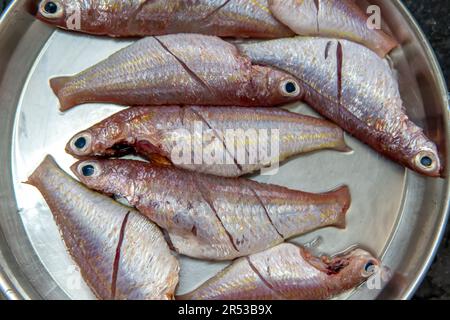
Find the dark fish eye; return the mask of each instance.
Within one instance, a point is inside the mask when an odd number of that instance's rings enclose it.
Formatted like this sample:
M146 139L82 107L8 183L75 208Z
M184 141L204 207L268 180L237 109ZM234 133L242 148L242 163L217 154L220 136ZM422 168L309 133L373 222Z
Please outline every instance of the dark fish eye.
M297 89L297 87L295 83L291 82L287 82L285 85L285 91L290 94L294 93Z
M79 137L74 143L75 147L79 149L83 149L86 146L87 142L86 138L84 137Z
M82 167L82 174L87 177L91 176L95 173L95 169L94 166L90 165L86 165Z
M57 12L58 8L57 4L53 3L55 2L50 1L45 4L44 9L47 13L51 14L55 14Z
M365 272L373 272L374 270L374 268L372 268L376 265L371 261L369 261L364 267Z
M430 157L426 156L425 156L420 159L420 163L425 167L431 167L433 163L433 161Z

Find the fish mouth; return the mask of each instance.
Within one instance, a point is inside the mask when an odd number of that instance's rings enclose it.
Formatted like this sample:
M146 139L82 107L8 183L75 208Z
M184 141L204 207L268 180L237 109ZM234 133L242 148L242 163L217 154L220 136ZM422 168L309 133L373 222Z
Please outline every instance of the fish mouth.
M101 149L96 146L92 144L92 139L89 134L83 133L85 134L80 134L71 139L71 140L66 146L66 152L71 155L78 159L87 160L93 157L100 158L116 157L120 157L132 154L133 155L138 153L134 145L123 141L121 141L110 146L105 148L103 146ZM82 147L81 148L77 147L77 142L80 142L79 139L85 139L87 145ZM100 151L96 151L96 149L100 149Z

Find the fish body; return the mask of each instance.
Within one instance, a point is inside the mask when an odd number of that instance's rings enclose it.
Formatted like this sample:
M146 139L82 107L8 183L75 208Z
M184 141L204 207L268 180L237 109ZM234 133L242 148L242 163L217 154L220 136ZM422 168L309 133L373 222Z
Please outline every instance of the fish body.
M278 19L299 35L306 36L317 36L350 40L364 45L374 51L382 58L398 45L397 41L378 27L369 28L369 24L370 18L351 0L270 0L270 9L277 19Z
M30 177L27 183L36 187L42 194L51 210L70 255L79 267L83 277L98 298L103 299L172 299L178 282L179 265L177 260L171 253L160 229L149 220L138 213L133 209L117 203L110 198L92 191L88 189L70 177L58 167L49 155Z
M442 169L436 145L424 134L422 129L411 121L406 114L395 77L386 60L381 59L372 51L358 44L344 40L299 37L243 44L239 45L241 52L249 57L254 63L271 66L290 73L298 79L301 87L300 97L325 117L333 121L347 131L376 150L405 166L427 176L438 177Z
M60 77L49 80L51 87L60 100L61 110L67 110L79 104L90 102L109 102L128 106L145 105L166 105L181 104L185 105L234 106L273 106L296 100L298 83L292 76L271 68L252 65L249 59L240 55L235 46L216 37L193 34L179 34L166 36L145 38L123 49L96 65L72 77Z
M212 260L229 260L264 250L278 244L291 237L327 226L345 227L345 214L350 205L350 195L347 186L328 193L312 194L292 190L278 186L262 184L242 178L224 178L194 173L169 166L151 164L139 161L111 159L113 160L91 160L79 161L72 166L72 170L82 183L95 190L125 198L142 213L168 232L172 245L179 253L196 258Z
M331 298L356 287L373 275L380 263L377 259L364 250L356 249L344 254L330 258L324 256L320 258L313 256L307 249L288 243L284 243L275 247L259 253L238 259L218 274L190 293L177 297L178 300L315 300Z
M40 2L37 18L43 21L66 29L99 35L106 35L114 37L130 37L172 34L188 32L225 37L240 37L271 38L286 37L294 34L291 30L274 18L268 8L268 0L151 0L131 0L127 1L119 0L61 0L57 1L45 0ZM78 12L78 21L71 17ZM50 1L55 5L48 4Z
M121 156L125 153L136 152L151 160L154 155L160 155L170 160L175 166L193 171L227 177L236 177L253 172L297 154L323 149L349 150L345 143L342 129L327 121L286 111L278 108L212 107L184 106L168 106L164 107L139 107L126 109L75 135L66 146L66 151L78 158L89 157ZM202 147L202 161L195 162L197 144ZM178 153L185 148L188 157ZM270 150L265 155L263 147ZM220 158L214 158L215 153L219 154Z

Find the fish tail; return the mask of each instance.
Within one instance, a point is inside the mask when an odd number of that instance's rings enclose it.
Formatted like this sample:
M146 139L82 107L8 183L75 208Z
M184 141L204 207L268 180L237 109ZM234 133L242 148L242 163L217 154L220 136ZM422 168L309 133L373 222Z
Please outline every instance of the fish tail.
M41 163L29 177L27 181L23 182L25 184L31 185L35 187L39 186L40 182L43 179L41 178L46 176L50 168L54 167L56 165L55 161L53 157L49 155L47 155L43 161Z
M345 153L350 152L354 151L353 150L352 148L348 146L344 138L343 138L338 141L338 143L333 147L333 151L334 150Z
M50 81L50 86L55 94L58 98L60 103L60 110L63 111L70 109L75 106L77 102L71 97L66 95L62 94L62 90L72 78L67 76L63 76L65 77L60 77L52 78Z
M379 46L377 53L382 57L384 57L393 50L397 47L399 46L399 44L397 40L386 33L382 31L380 31L381 35L381 39L382 38L378 44Z
M340 206L340 211L338 212L338 216L335 221L333 225L337 228L341 229L345 229L346 227L346 214L351 204L351 197L350 190L348 186L341 186L334 190L330 191L327 195L332 196L335 200Z

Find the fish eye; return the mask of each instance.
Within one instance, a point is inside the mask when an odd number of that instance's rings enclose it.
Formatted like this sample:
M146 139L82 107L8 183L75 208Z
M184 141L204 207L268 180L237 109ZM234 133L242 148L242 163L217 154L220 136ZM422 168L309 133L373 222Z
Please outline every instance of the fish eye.
M79 155L83 155L87 153L90 149L92 139L90 134L88 133L82 133L72 138L72 139L70 143L70 148L72 152L77 154Z
M47 18L59 18L63 16L63 8L60 2L56 0L52 1L42 1L40 5L40 11L43 16Z
M86 165L82 167L82 172L84 176L88 177L94 175L95 171L95 170L94 166L90 165Z
M433 163L433 161L430 157L426 156L425 156L420 159L421 164L425 167L431 167Z
M92 162L85 162L81 163L78 167L78 172L84 177L95 177L99 175L100 173L100 169L96 162L90 161Z
M300 87L298 83L294 80L290 79L282 82L280 86L280 90L282 95L288 97L294 97L300 94Z
M44 9L47 13L51 14L55 14L57 12L58 8L57 4L54 4L56 3L50 1L45 4Z
M415 158L415 165L420 169L425 172L431 172L435 171L438 167L439 165L435 155L428 151L425 151L418 153Z
M85 137L79 137L74 143L75 147L79 149L83 149L86 145L87 142Z
M373 261L369 261L369 263L368 261L364 267L364 271L368 273L372 273L374 270L375 265Z

